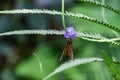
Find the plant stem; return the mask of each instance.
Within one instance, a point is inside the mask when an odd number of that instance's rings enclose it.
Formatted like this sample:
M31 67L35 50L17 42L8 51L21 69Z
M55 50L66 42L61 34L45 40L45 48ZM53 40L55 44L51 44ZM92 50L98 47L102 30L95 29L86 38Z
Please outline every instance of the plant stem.
M105 17L105 10L103 6L102 8L102 18L104 22L108 23L108 22ZM102 0L102 4L105 5L105 0Z
M39 62L39 65L41 74L39 75L41 75L41 79L43 79L42 73L43 75L43 69L42 64L37 54L33 53L33 54Z
M62 0L62 20L63 28L65 29L66 28L64 15L64 0Z

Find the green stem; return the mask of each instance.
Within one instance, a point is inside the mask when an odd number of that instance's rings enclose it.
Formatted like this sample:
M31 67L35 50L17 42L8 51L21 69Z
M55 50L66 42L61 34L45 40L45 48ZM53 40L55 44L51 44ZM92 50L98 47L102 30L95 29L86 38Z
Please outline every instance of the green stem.
M63 28L65 29L66 28L64 15L64 0L62 0L62 20Z
M104 22L108 23L107 19L105 17L105 10L103 6L102 8L102 18ZM102 4L105 5L105 0L102 0Z
M43 69L42 64L37 54L33 53L33 54L39 62L39 64L41 75L40 73L41 77L41 80L43 80L43 75L42 77L43 72Z

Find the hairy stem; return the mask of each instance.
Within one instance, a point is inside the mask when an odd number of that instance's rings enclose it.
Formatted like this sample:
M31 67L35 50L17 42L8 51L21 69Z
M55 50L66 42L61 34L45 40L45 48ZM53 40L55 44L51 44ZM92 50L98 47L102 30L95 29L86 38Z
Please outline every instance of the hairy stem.
M20 9L22 10L17 9L15 10L10 10L0 11L0 14L29 14L27 13L32 14L44 14L57 15L62 15L62 12L54 10L42 9ZM80 18L93 22L104 25L104 26L109 27L109 28L118 32L120 32L120 29L117 27L113 25L107 23L103 21L101 21L99 20L88 16L80 13L74 13L65 11L64 15L67 16L78 18Z
M101 3L97 1L85 0L76 0L79 1L85 2L96 5L97 6L103 7L116 13L120 15L120 10L118 10L114 8L112 8L112 7L108 5L102 4Z

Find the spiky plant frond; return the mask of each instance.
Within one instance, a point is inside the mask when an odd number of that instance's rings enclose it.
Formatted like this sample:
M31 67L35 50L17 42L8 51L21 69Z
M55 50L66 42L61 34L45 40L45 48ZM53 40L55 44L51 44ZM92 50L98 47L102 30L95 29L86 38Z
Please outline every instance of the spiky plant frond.
M29 14L27 13L34 14L44 14L57 15L62 15L62 12L54 10L42 9L24 9L18 10L20 9L17 9L13 10L8 10L0 11L0 14ZM88 16L80 13L74 13L66 11L65 11L64 15L66 16L80 18L93 22L104 25L105 26L109 28L118 32L120 32L120 29L119 28L115 26L110 24L103 21L101 21L99 20Z

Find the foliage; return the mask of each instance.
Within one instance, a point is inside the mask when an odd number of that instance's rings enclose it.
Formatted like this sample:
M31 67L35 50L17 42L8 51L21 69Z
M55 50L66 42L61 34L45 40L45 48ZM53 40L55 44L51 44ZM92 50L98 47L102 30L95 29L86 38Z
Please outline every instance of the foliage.
M68 79L75 80L79 78L75 78L76 76L78 74L84 75L81 73L85 70L86 74L88 71L83 68L82 72L77 71L80 69L78 68L73 68L73 72L72 70L70 75L69 72L70 73L69 69L67 72L68 67L69 68L74 67L77 65L85 64L92 62L98 61L102 61L102 64L101 63L94 65L96 64L92 64L90 67L93 68L93 73L97 72L95 70L95 69L102 70L105 69L104 70L105 74L104 75L101 71L101 77L97 74L97 78L94 73L95 78L91 78L92 77L91 74L88 74L88 77L89 76L91 80L112 80L112 78L113 76L116 80L120 80L119 71L118 65L116 65L114 64L120 63L109 58L111 57L105 53L104 53L104 59L98 58L93 58L93 55L98 57L98 56L102 57L103 55L103 54L93 54L96 53L101 53L102 49L103 50L110 52L109 54L115 54L114 50L116 50L116 56L117 54L119 58L120 57L119 52L120 42L119 44L120 36L119 38L120 29L120 25L119 23L117 27L116 25L116 21L118 23L114 17L117 17L118 22L119 21L118 16L120 16L120 11L117 9L113 8L110 6L105 4L98 1L88 0L77 0L77 2L84 2L85 4L81 6L80 5L76 5L69 10L71 11L64 11L64 0L62 0L62 11L53 10L45 9L22 9L6 10L0 11L0 14L43 14L54 15L58 15L62 16L62 20L63 28L65 29L66 27L65 20L65 16L67 16L66 20L68 20L70 24L74 25L75 28L77 32L77 35L78 41L75 42L75 47L77 51L75 52L80 53L80 51L78 47L82 47L81 52L82 57L86 57L86 54L90 55L91 58L87 58L77 59L77 58L74 60L63 64L59 67L57 67L56 62L57 59L55 57L52 53L57 53L57 50L49 46L47 47L46 43L45 46L42 46L36 50L37 55L35 55L36 57L39 61L39 66L34 63L35 57L31 57L27 60L22 63L20 63L16 69L16 72L20 75L25 76L29 76L33 77L37 79L41 79L46 80L50 78L52 80L55 80L56 78L57 77L49 78L54 75L57 75L55 74L63 71L66 70L66 72L62 73L68 76L66 79ZM63 31L65 30L48 30L38 29L40 30L26 30L12 31L1 33L0 32L0 36L19 35L25 35L38 34L46 36L47 35L63 35ZM113 17L111 22L108 21L111 19L106 19L105 15L106 13L107 15L106 16L112 16L108 13L104 11L106 10L103 9L107 9L115 13ZM102 11L98 10L100 11L98 13L102 12L102 17L103 19L98 19L101 18L101 17L99 14L95 16L94 16L97 12L95 11L102 8ZM113 44L115 49L113 49L106 44L105 43ZM105 62L106 62L110 70L110 72L106 72L108 71ZM80 78L82 79L80 80L86 80L89 78L85 78L85 76ZM73 73L72 72L77 74L75 75L73 75L72 78L70 76ZM62 44L64 43L60 42L61 38L57 40ZM79 39L83 39L81 43L79 40ZM87 45L91 46L89 47L83 47ZM96 7L90 6L92 5L96 5ZM94 11L90 10L91 7ZM88 64L86 67L89 69ZM112 75L112 77L110 75L109 73L113 74ZM94 41L92 42L87 42L87 41ZM102 69L102 65L105 67ZM93 43L94 42L100 42L98 43ZM87 27L93 27L91 28L87 29L89 28ZM101 65L99 68L98 65ZM85 41L83 40L88 40L86 41ZM90 16L87 15L92 15ZM88 20L86 21L83 20ZM101 35L106 35L104 36ZM88 44L85 43L90 43ZM98 71L99 72L100 74L100 71ZM109 36L110 34L110 38Z

